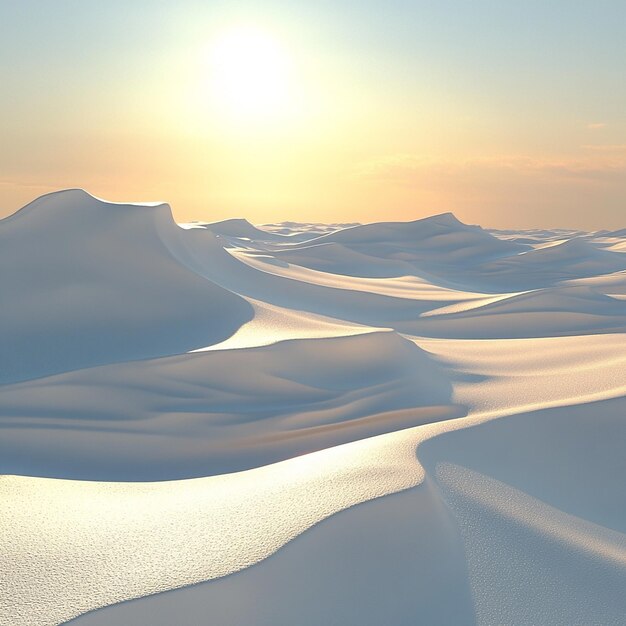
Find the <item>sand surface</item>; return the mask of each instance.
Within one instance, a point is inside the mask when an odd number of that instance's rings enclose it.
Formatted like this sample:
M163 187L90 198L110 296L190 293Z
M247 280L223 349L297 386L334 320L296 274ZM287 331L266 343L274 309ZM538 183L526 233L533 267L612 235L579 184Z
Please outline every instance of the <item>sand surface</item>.
M281 224L255 226L244 220L176 225L168 205L115 204L99 200L78 189L43 196L0 223L0 626L206 625L555 624L614 625L626 623L626 492L622 484L626 467L626 231L488 231L445 214L413 222L359 225Z

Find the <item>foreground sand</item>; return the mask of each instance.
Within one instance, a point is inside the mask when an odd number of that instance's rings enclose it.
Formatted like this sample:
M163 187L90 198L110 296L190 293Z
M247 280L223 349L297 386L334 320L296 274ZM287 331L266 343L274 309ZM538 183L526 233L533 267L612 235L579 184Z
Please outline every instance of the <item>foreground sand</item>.
M492 233L460 223L450 213L419 221L339 228L288 224L259 229L242 220L177 227L167 205L115 205L74 190L45 196L0 223L0 350L0 590L1 626L75 624L272 624L623 624L626 620L626 514L623 443L626 439L626 233L547 231Z

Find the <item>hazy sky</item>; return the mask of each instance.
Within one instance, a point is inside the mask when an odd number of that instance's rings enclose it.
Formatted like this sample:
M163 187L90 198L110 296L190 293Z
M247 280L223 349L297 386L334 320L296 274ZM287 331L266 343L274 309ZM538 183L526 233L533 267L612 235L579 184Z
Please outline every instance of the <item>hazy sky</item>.
M585 228L626 227L626 0L570 0L288 1L0 0L0 216L8 214L42 193L65 187L80 187L110 200L167 200L180 221L242 216L259 223L279 220L346 221L409 220L449 210L465 221L503 227L559 226Z

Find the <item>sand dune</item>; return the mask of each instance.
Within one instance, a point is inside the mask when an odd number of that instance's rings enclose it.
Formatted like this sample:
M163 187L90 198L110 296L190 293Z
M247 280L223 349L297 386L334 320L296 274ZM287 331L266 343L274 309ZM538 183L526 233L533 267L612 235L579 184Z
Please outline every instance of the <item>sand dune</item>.
M620 332L626 329L626 302L609 296L590 286L567 286L551 289L542 289L522 293L466 302L461 306L451 305L427 312L421 321L398 323L395 328L404 332L423 336L478 339L536 337Z
M0 223L0 556L0 626L109 625L361 624L623 624L625 619L626 506L621 485L626 397L626 241L622 231L587 233L565 230L487 231L445 214L411 222L344 225L282 223L259 228L242 219L176 226L168 204L110 204L77 189L46 195Z
M246 219L236 218L216 222L203 224L205 228L214 234L221 237L256 241L258 242L285 241L285 236L276 233L263 230L254 226Z
M515 254L530 248L527 246L500 240L479 227L465 225L449 213L407 223L394 222L359 225L330 233L285 251L278 251L275 255L295 264L340 274L371 277L389 277L413 274L427 277L435 274L442 280L454 280L454 276L447 269L452 266L472 264Z
M547 286L566 280L607 274L626 269L626 255L599 248L587 239L576 237L575 238L529 251L523 254L482 265L479 269L492 284L508 285L508 288L525 289Z
M358 276L376 278L396 277L413 274L415 269L409 262L401 260L373 257L336 242L327 242L319 243L314 241L308 247L300 247L294 250L279 250L274 252L273 258L320 271L349 276Z
M174 222L168 205L133 205L105 203L77 189L43 196L0 223L0 282L3 298L0 314L0 381L12 382L105 363L173 354L224 340L252 317L252 309L245 300L202 278L177 261L168 251L169 241L184 232Z
M225 473L259 466L364 437L463 415L464 409L451 403L452 387L445 375L421 348L391 332L324 339L288 341L261 348L215 351L92 368L14 385L0 386L0 473L92 480L168 480Z

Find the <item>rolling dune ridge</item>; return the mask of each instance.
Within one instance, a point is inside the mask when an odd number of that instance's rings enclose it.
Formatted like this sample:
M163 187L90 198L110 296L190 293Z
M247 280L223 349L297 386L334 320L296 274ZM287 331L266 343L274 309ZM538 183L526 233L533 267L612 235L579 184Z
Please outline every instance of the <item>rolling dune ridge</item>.
M45 195L0 222L0 590L0 626L216 625L419 624L623 624L626 620L626 503L623 489L626 392L626 239L623 231L489 231L464 224L448 213L412 222L330 226L284 223L263 228L242 220L176 225L168 205L110 204L78 189Z

